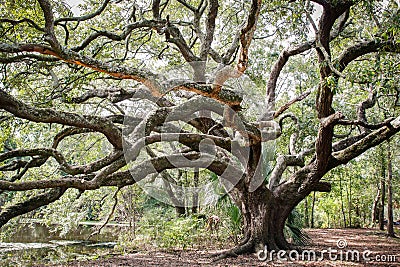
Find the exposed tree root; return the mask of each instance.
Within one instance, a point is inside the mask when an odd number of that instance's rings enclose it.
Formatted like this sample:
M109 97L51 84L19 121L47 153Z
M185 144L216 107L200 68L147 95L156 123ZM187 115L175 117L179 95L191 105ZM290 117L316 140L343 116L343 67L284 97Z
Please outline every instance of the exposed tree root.
M220 253L216 253L210 256L213 258L212 262L215 262L226 258L235 257L242 254L254 252L254 242L249 240L249 241L242 245L239 245L231 249Z
M247 233L245 235L240 241L238 245L238 246L242 246L246 244L250 239L250 235L251 234Z

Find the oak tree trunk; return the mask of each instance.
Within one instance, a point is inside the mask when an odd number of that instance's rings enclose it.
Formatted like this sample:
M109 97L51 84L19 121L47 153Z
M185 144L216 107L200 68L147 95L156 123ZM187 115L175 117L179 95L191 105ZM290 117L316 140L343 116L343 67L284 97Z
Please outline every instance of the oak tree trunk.
M235 253L257 252L267 247L270 252L270 250L288 249L292 246L286 241L284 234L284 228L286 220L291 210L291 208L279 203L261 189L249 194L246 199L247 204L241 205L243 217L244 238L239 246L232 251Z

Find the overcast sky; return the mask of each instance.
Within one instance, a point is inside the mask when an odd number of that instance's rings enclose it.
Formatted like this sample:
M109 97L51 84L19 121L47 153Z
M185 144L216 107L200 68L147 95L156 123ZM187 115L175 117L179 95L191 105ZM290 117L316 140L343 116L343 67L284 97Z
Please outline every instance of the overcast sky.
M75 15L79 15L80 11L79 13L79 8L76 6L84 1L82 0L65 0L65 2L69 4L71 6L72 10Z

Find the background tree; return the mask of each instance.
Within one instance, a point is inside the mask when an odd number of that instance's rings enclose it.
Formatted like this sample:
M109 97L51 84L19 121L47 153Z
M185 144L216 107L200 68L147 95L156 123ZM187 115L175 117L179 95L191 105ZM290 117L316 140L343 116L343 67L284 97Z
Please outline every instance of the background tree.
M2 176L0 190L24 192L25 198L1 209L0 226L12 218L52 203L72 188L84 191L110 186L121 188L170 169L201 168L218 175L220 182L240 209L243 219L244 239L227 254L257 251L267 245L271 249L285 249L291 247L284 235L284 225L291 211L313 191L330 192L331 183L322 179L331 170L345 164L400 132L400 118L395 110L385 120L373 121L368 111L377 105L384 82L391 83L385 76L386 70L397 66L387 66L375 72L359 67L363 61L378 65L382 57L390 59L399 52L399 7L395 1L314 0L310 1L270 1L264 4L259 0L249 2L233 1L153 1L150 6L146 1L84 2L82 15L74 16L65 4L48 0L28 1L13 0L1 6L0 48L2 68L0 95L1 121L6 136L3 141L4 150L0 157ZM265 90L266 100L251 101L254 83L242 83L242 93L232 89L236 80L253 64L256 70L249 77L258 78L257 71L265 65L271 66ZM168 77L167 73L183 61L191 66L191 77ZM395 86L389 86L386 100L398 105L398 92ZM306 118L301 119L292 105L303 100ZM301 55L304 69L302 73L288 61ZM6 140L17 140L18 145L10 149L4 145ZM275 157L271 151L277 139L282 140L276 147L280 154ZM77 142L70 138L86 136L91 138ZM351 110L346 101L359 101ZM287 92L286 97L278 98L279 90ZM96 139L97 151L89 144ZM264 85L259 77L254 84ZM165 143L175 144L175 150ZM252 104L263 108L254 110ZM284 76L288 82L280 84ZM396 71L392 80L398 78ZM284 47L280 55L277 50Z

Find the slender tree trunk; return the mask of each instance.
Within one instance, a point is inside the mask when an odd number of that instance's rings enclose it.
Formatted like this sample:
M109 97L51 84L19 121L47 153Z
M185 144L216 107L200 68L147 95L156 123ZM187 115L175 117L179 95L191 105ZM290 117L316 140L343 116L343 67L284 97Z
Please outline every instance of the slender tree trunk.
M346 214L344 207L343 196L342 179L341 175L339 179L340 193L341 205L341 209L343 217L343 221L344 227L345 228L347 227Z
M380 207L379 212L379 228L380 230L384 230L384 212L385 194L385 183L384 179L382 179L381 184L381 197L379 207Z
M395 237L395 235L393 225L393 211L392 190L392 175L393 177L392 155L390 142L388 141L387 155L388 161L388 180L387 178L388 194L387 207L388 217L387 232L389 237Z
M385 200L386 188L385 179L386 169L384 156L382 150L381 159L381 187L380 185L381 191L380 207L379 214L379 229L383 231L384 229L384 214Z
M348 203L348 227L352 227L352 220L351 216L352 206L352 192L351 187L352 183L351 174L349 177L349 186L345 187L347 188Z
M371 223L372 226L375 227L377 222L379 221L379 212L380 210L379 203L381 191L379 183L377 186L378 188L377 193L376 195L373 203Z
M176 198L180 201L181 205L179 205L175 206L176 213L178 217L183 217L186 215L185 202L184 204L185 200L183 196L182 197L182 192L177 192ZM178 176L176 180L178 185L182 185L182 178L184 173L187 175L187 172L184 172L182 170L178 170Z
M183 199L179 192L178 192L176 196L172 189L170 183L166 180L168 179L172 179L169 175L168 173L164 172L163 175L164 181L163 179L164 188L168 194L169 197L172 203L175 208L176 214L179 217L181 217L185 215L185 203L183 203Z
M315 226L314 222L315 222L314 218L315 204L316 199L315 192L313 192L313 199L312 203L311 218L311 228L314 228Z
M328 209L327 216L327 227L330 228L330 213Z
M309 226L310 228L309 214L308 199L308 197L306 197L304 201L304 207L305 221L304 226L308 228Z
M196 214L198 211L198 205L199 207L198 198L198 192L196 191L193 192L192 201L193 201L192 206L192 214ZM199 184L199 168L194 168L194 187L197 188Z

